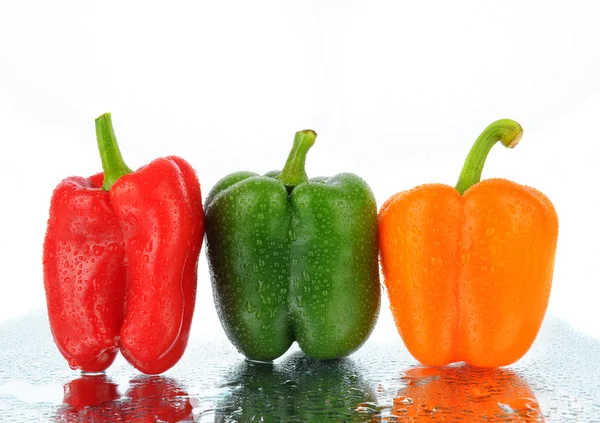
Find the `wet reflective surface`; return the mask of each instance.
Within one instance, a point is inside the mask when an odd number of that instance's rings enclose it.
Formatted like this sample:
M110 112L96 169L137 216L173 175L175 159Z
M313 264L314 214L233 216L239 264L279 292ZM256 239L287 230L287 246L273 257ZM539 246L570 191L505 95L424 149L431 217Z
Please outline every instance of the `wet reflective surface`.
M484 370L459 365L442 368L421 367L410 357L395 332L388 336L379 329L363 348L348 358L329 362L320 362L309 359L295 348L271 364L247 362L235 351L218 329L210 337L194 336L187 353L177 366L161 376L144 376L134 370L120 357L106 374L84 375L69 369L53 344L44 311L40 310L24 318L0 324L0 421L15 422L291 422L480 422L600 422L600 342L579 334L564 322L549 315L533 348L520 362L507 368Z

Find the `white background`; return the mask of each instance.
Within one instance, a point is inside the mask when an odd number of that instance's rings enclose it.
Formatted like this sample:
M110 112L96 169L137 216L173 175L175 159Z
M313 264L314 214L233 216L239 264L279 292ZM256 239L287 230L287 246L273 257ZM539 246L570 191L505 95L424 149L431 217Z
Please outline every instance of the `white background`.
M508 117L521 123L526 133L516 149L493 148L482 177L502 177L535 187L550 196L559 214L560 230L550 311L599 340L598 299L600 292L600 168L600 48L600 3L589 1L408 2L388 1L257 1L165 2L160 7L150 2L6 1L0 4L0 272L0 322L19 317L45 306L41 260L43 239L52 189L67 175L90 175L101 170L94 132L94 118L109 110L127 164L134 169L160 156L175 154L184 157L197 169L205 195L220 177L237 170L269 171L283 166L295 131L312 127L319 135L306 163L309 177L351 171L368 180L380 206L391 194L427 182L455 183L465 157L477 135L493 120ZM198 309L193 331L218 330L203 250L200 264ZM380 325L391 324L390 313L384 303Z

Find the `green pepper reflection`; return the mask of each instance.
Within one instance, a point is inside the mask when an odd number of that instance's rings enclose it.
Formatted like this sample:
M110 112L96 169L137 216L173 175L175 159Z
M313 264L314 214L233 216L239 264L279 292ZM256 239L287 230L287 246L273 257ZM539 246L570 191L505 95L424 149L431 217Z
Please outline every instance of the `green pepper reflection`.
M375 406L376 394L362 377L353 362L347 358L328 361L317 361L301 353L295 353L281 363L276 364L245 361L233 370L227 382L230 393L217 406L215 422L249 421L278 422L361 422L370 420L372 414L378 412Z

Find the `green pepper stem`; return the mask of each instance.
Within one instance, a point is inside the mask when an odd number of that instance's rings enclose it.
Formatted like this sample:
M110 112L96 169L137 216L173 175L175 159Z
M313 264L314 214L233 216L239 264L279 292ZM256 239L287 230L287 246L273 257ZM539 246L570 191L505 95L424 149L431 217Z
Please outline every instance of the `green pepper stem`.
M109 190L116 181L122 176L132 172L132 171L125 163L121 154L114 131L110 113L106 113L95 119L95 124L98 148L100 153L104 175L103 190Z
M457 183L456 188L461 195L473 185L479 182L486 159L491 148L499 141L507 148L512 148L516 146L520 140L523 134L523 128L516 122L509 119L501 119L490 124L481 134L476 140L465 161Z
M313 130L305 130L296 132L293 145L283 169L277 179L284 183L288 187L292 188L304 182L308 181L308 177L305 170L305 162L307 153L314 143L316 139L317 135Z

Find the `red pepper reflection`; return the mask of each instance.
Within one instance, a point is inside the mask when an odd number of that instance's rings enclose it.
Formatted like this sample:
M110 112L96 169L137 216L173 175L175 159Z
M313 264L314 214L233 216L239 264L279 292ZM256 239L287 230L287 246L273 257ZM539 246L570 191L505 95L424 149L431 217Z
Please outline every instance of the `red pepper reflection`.
M106 375L102 374L93 375L85 374L80 377L64 385L64 398L63 402L67 405L60 408L54 421L63 423L74 422L80 422L117 423L124 422L122 415L120 402L118 401L121 395L118 389L118 385L110 380Z
M159 421L173 423L185 420L193 420L192 409L193 407L190 401L189 395L181 388L175 380L159 376L144 376L131 380L130 387L126 393L125 410L124 414L128 422L154 422Z
M418 367L407 370L402 378L406 385L394 399L391 415L377 418L376 421L417 422L457 421L472 422L544 422L544 418L537 401L529 385L519 376L511 370L503 368L482 369L464 365L457 367Z
M159 376L141 377L131 380L129 388L123 397L119 392L117 384L113 383L109 378L103 375L85 375L64 385L64 402L67 406L60 409L56 418L56 422L96 422L101 423L138 422L152 422L161 421L170 423L193 420L192 405L188 394L175 380Z
M74 411L78 412L89 406L95 406L115 400L120 397L117 384L113 383L103 374L97 375L85 375L64 385L64 403L70 405Z

